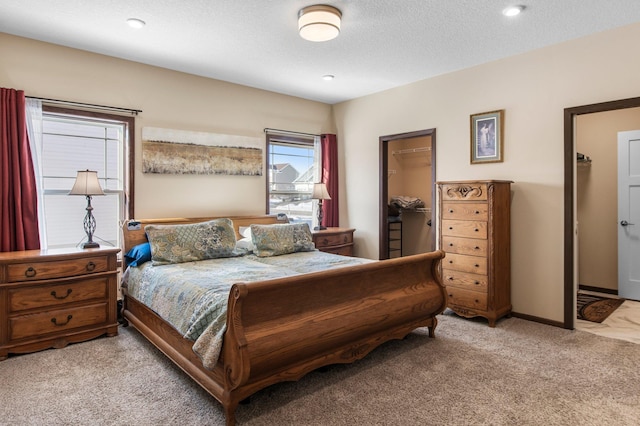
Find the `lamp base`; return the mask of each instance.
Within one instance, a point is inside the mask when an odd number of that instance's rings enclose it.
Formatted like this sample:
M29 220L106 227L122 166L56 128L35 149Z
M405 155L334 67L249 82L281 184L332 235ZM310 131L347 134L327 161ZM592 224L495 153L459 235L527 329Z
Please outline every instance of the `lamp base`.
M90 241L82 244L82 248L85 249L94 248L98 248L101 246L96 242Z

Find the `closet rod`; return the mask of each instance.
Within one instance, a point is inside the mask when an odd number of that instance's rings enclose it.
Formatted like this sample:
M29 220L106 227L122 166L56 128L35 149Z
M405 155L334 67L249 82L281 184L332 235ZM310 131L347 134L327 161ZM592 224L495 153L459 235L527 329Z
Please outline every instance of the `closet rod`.
M70 101L30 96L26 96L26 98L40 100L47 103L64 104L62 105L73 106L87 107L89 108L102 110L113 111L128 112L134 115L138 115L142 110L101 105Z
M314 134L308 133L298 132L285 130L268 128L264 128L265 133L269 132L273 132L286 135L286 134L295 135L299 135L316 137L321 135Z

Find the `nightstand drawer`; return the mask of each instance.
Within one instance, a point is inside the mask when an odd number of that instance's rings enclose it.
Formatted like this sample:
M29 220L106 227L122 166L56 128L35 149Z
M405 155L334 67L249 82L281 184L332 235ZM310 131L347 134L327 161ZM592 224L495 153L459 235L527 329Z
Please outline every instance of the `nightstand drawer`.
M346 246L339 247L333 248L329 248L323 249L324 252L329 253L336 254L344 256L353 256L353 245L348 245Z
M338 245L349 244L353 242L353 234L345 232L346 233L335 234L331 234L321 235L314 239L315 244L316 248L320 249L326 247L336 246Z
M33 314L28 314L14 317L9 319L9 339L14 340L47 334L61 332L71 329L107 323L108 314L108 303L100 303L91 305L55 310Z
M443 282L447 287L452 286L480 292L488 292L488 276L484 275L462 272L443 268Z
M442 239L442 250L448 253L464 254L478 256L487 256L487 248L488 244L486 239L466 238L459 237L443 236Z
M478 292L452 287L447 287L448 300L448 304L465 307L473 309L486 310L487 308L487 293Z
M487 201L487 183L456 183L454 184L441 184L441 190L442 200L445 201L451 200L456 201Z
M21 288L16 288L8 290L9 304L9 313L42 307L52 306L53 307L69 303L88 300L107 300L109 277L95 277L97 278L86 279L82 281L78 280L71 280L67 283L55 285L33 286Z
M480 220L484 221L488 220L488 203L462 203L458 202L456 203L443 203L442 219L474 220Z
M482 275L487 275L487 257L482 257L454 254L447 253L446 257L443 261L443 269L448 269L477 274Z
M7 282L19 282L58 278L88 274L108 271L108 256L100 256L84 257L76 259L71 259L59 261L28 262L11 264L7 265Z

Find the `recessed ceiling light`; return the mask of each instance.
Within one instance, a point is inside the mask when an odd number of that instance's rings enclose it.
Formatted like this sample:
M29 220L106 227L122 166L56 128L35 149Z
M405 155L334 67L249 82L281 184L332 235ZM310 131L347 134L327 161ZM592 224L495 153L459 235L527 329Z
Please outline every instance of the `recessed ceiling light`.
M504 16L511 17L515 16L521 13L525 8L525 6L519 5L515 5L517 6L512 6L505 8L502 12Z
M328 81L332 80L336 77L333 75L328 74L321 77L325 80Z
M128 20L127 18L127 23L130 27L134 28L139 29L145 26L146 24L145 22L139 19L135 18L129 18Z

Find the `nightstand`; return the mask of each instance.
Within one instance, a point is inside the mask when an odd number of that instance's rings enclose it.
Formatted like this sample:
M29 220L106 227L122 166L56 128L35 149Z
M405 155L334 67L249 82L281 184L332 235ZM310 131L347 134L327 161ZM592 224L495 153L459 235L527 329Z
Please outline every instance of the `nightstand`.
M34 250L0 253L0 360L6 359L9 353L26 353L51 348L61 348L70 343L85 341L104 334L114 336L118 334L117 311L117 258L118 248L98 248L94 249L74 249Z
M353 233L356 229L334 227L330 227L323 230L313 230L312 233L313 241L317 249L321 251L340 255L353 256Z

